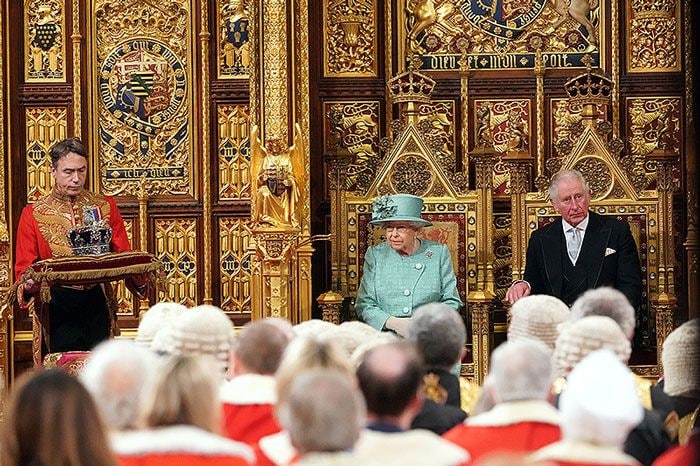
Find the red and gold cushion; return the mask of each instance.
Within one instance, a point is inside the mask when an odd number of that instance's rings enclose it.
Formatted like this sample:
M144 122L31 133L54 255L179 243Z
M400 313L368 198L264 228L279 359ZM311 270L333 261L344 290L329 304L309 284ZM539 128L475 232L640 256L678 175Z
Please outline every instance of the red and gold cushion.
M65 370L71 375L77 376L82 370L85 365L90 352L84 351L76 351L72 352L50 353L45 356L43 360L43 367L46 369L52 369L57 368Z

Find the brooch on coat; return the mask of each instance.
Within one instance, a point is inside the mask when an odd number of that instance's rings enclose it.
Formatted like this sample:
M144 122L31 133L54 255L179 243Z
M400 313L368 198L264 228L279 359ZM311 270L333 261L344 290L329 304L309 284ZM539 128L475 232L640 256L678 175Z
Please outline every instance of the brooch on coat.
M433 251L431 250L427 250L429 251L426 251L425 255L427 258L431 258L433 254Z

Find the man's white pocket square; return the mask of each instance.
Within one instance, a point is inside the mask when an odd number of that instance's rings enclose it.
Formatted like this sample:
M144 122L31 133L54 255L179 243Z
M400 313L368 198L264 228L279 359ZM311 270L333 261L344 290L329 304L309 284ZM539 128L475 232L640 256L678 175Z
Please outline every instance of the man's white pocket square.
M606 257L615 253L616 253L616 250L611 248L606 248L605 253L605 255Z

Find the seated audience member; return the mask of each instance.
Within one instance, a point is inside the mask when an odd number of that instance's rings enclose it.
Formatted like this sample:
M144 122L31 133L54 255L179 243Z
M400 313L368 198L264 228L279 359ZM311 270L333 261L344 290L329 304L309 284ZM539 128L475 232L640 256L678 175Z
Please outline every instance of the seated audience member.
M530 295L522 298L512 305L510 322L507 333L508 341L528 340L541 341L553 352L559 332L559 324L568 320L570 312L568 306L558 298L546 295Z
M31 376L24 376L15 382L5 409L0 442L0 463L4 466L23 466L32 465L41 466L60 465L83 466L117 466L117 461L111 452L104 428L96 407L90 395L77 379L58 369L42 371Z
M301 374L292 381L285 401L279 405L278 410L281 425L288 431L292 442L298 453L298 460L292 463L299 466L368 465L367 461L356 458L352 452L365 420L364 402L356 387L355 380L344 373L317 369Z
M369 351L357 369L358 382L367 406L367 430L362 433L354 451L359 457L375 460L384 465L408 465L406 464L441 466L466 464L469 460L469 454L464 450L444 440L432 432L423 429L409 430L414 417L420 411L423 399L420 387L423 373L420 356L412 344L404 341L379 346Z
M279 317L268 317L263 320L270 324L275 326L287 336L288 342L295 338L295 334L294 327L291 322L287 319Z
M277 405L283 404L288 396L290 387L295 378L306 372L317 369L325 369L332 370L347 374L350 378L354 377L354 370L350 365L346 354L338 345L330 341L322 342L315 338L307 337L296 337L287 347L275 376L277 389ZM292 444L287 431L283 431L262 437L255 448L258 466L271 465L288 465L296 455L296 450Z
M663 344L662 353L663 379L654 392L660 389L669 397L674 410L680 420L678 424L678 443L684 444L691 429L694 420L700 416L700 319L695 318L683 324L670 333ZM658 398L658 394L653 393L654 398Z
M113 433L141 428L140 417L144 397L151 388L160 363L151 351L128 340L108 340L98 345L89 356L79 378L94 398L105 425Z
M287 337L279 327L264 320L247 323L234 340L230 363L231 379L223 384L218 392L223 405L223 433L229 438L249 444L255 443L263 437L272 433L279 432L280 428L274 416L274 406L277 400L274 374L277 370L284 351L289 341Z
M366 338L370 338L378 334L382 333L369 325L363 322L359 321L346 321L339 324L340 328L348 328L353 330L357 333L364 335Z
M571 320L574 321L589 316L594 315L610 317L620 326L627 339L631 341L634 335L636 319L634 309L625 296L619 291L610 287L603 287L595 289L588 290L575 301L571 308Z
M356 328L347 326L337 325L332 328L324 331L317 336L318 341L334 341L342 348L348 357L350 357L356 348L369 338L367 336Z
M214 434L220 422L221 407L216 394L219 381L215 362L208 357L196 356L172 356L159 373L154 387L144 406L146 430L126 432L112 440L112 446L123 466L147 466L184 465L209 466L254 464L254 452L246 445Z
M221 376L225 375L235 329L233 324L226 314L218 307L210 305L199 305L184 312L180 315L168 326L156 334L151 348L159 354L176 355L189 355L194 356L203 355L212 356L217 361Z
M352 367L357 368L364 358L367 352L374 348L388 343L392 343L397 341L401 338L392 332L377 332L377 334L367 339L353 351L353 353L350 358Z
M460 382L458 376L452 373L454 367L458 368L465 353L466 331L462 318L454 308L442 303L432 303L423 305L416 309L409 325L407 339L414 344L423 361L424 372L422 389L425 400L420 411L413 420L411 427L426 429L440 435L461 422L466 418L466 413L461 408Z
M179 303L165 301L157 303L152 306L143 314L137 330L137 334L134 341L138 344L148 347L150 347L154 337L162 328L171 324L177 317L189 308Z
M330 322L317 319L309 319L311 320L304 321L294 325L294 332L296 337L316 337L324 332L335 328L337 326Z
M586 291L576 300L571 309L571 320L577 320L583 317L595 315L611 317L620 327L631 344L634 336L636 319L635 311L624 294L614 288L606 287ZM678 423L678 416L670 399L660 388L652 398L652 391L653 383L648 379L634 374L635 380L640 401L645 410L652 412L645 412L645 424L651 422L663 425L671 441L677 439ZM643 457L649 462L667 448L667 442L662 443L656 451L652 450L642 454L652 442L640 439L635 448L640 452L631 454L644 462ZM639 431L636 427L633 433L633 439ZM627 446L630 453L631 444Z
M630 371L618 356L609 350L605 349L592 352L576 365L568 376L567 385L559 400L562 435L562 440L542 448L533 454L533 459L558 465L582 466L587 465L639 465L635 458L623 452L623 445L633 427L642 420L643 410L637 396L634 380Z
M564 327L557 341L554 357L563 378L558 381L559 390L566 385L567 374L586 356L597 349L609 349L616 355L623 364L627 364L631 350L631 343L619 325L612 319L606 316L591 315L569 323ZM632 429L624 447L625 452L636 458L641 464L649 464L670 446L670 439L664 425L663 418L659 413L644 409L642 422Z
M496 348L492 354L489 375L489 383L486 387L496 404L491 410L471 417L462 424L451 429L443 437L470 452L473 462L495 453L529 453L560 439L559 412L547 401L553 379L552 374L551 354L543 343L526 340L509 341Z

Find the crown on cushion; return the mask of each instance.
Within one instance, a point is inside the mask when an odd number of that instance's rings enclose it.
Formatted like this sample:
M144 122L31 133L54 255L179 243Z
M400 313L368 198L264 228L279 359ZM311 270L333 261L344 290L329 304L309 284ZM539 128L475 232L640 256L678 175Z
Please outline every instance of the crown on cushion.
M105 220L101 218L100 210L96 207L92 206L83 207L83 215L84 225L71 228L68 232L68 240L73 250L74 256L94 256L106 254L110 252L110 245L113 233L111 229Z

